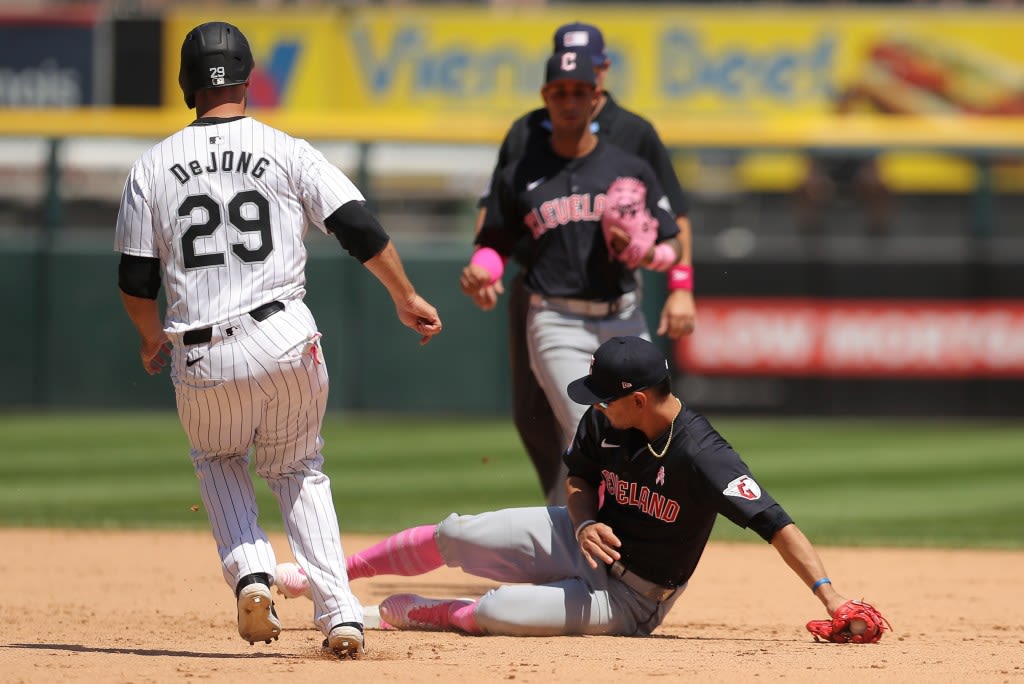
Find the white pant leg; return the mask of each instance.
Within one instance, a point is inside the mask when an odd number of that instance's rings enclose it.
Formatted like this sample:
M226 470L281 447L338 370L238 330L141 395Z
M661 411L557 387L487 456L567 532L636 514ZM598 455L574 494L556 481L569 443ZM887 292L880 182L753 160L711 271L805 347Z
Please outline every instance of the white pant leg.
M326 635L333 626L343 622L363 622L362 606L350 590L330 480L323 472L321 428L326 409L329 381L322 354L315 357L310 350L316 327L309 310L299 302L289 302L286 310L266 320L257 334L250 335L244 342L264 372L259 381L268 396L256 435L254 457L256 471L268 484L278 502L292 552L309 577L314 608L314 622Z
M259 572L273 574L277 562L265 533L258 523L256 499L248 469L248 457L263 396L257 384L250 378L244 350L236 341L220 344L175 348L173 380L179 417L191 444L191 456L200 487L200 491L220 557L225 580L233 590L241 576ZM184 361L186 355L197 361L188 367Z

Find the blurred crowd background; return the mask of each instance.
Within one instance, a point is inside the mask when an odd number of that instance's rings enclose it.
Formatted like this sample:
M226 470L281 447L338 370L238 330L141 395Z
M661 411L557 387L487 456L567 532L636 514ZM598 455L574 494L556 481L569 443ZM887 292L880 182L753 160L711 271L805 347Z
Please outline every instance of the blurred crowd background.
M138 375L133 333L118 306L111 233L125 173L141 151L190 120L176 85L177 55L183 33L199 22L219 18L239 25L250 38L258 61L250 98L253 114L313 142L358 183L446 319L447 333L414 358L376 296L330 240L311 235L310 297L334 342L335 408L497 413L508 408L503 313L479 313L457 290L458 271L470 254L476 200L486 186L502 135L514 117L540 104L541 69L555 26L580 19L602 27L613 63L608 87L621 103L651 119L665 140L692 205L699 324L693 338L669 347L685 395L705 409L751 412L978 415L1024 415L1024 17L1016 2L609 2L220 0L186 4L164 0L1 0L0 5L0 285L8 295L8 333L0 341L0 406L164 406L168 393ZM664 286L656 274L647 278L649 316L655 320ZM344 302L335 293L327 281L346 284Z

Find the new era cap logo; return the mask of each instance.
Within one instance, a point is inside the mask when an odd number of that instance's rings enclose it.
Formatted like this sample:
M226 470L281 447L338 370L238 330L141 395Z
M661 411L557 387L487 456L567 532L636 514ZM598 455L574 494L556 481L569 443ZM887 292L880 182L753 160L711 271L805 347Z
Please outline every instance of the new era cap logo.
M761 495L761 491L757 483L750 477L743 475L731 481L723 491L723 495L747 499L752 501L759 499Z

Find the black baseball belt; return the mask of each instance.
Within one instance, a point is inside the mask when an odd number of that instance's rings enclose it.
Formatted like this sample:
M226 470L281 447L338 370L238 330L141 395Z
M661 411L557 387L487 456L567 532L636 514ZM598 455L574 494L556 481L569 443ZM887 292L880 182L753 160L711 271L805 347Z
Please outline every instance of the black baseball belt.
M275 300L262 305L248 312L251 317L258 322L261 322L278 312L284 310L285 306L282 302ZM212 340L213 327L205 327L205 328L190 330L185 332L182 337L182 343L185 345L190 345L206 343Z
M608 572L632 589L643 596L652 600L660 602L669 599L679 588L661 585L643 578L627 569L620 561L614 561L608 568Z

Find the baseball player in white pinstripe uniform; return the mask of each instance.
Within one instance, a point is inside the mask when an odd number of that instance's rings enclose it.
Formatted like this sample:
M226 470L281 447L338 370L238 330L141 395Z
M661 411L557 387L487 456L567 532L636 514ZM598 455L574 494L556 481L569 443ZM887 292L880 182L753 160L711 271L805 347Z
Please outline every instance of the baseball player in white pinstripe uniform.
M329 481L322 471L320 430L327 400L328 377L315 320L304 303L306 250L302 241L309 222L333 236L380 280L395 302L398 318L426 343L443 327L435 308L417 294L387 233L366 209L359 189L309 144L245 116L245 100L253 59L246 37L231 24L214 22L195 27L184 40L179 80L188 106L197 108L197 121L154 146L133 165L126 181L117 221L115 247L121 254L119 285L124 306L141 337L141 361L149 374L159 373L169 355L179 417L190 441L192 458L226 580L236 590L239 635L249 642L276 640L281 630L270 593L277 561L259 521L248 465L251 451L257 474L267 481L280 506L291 551L309 576L315 623L326 636L324 646L343 657L363 654L362 607L350 590ZM156 295L163 284L167 308L162 322Z

